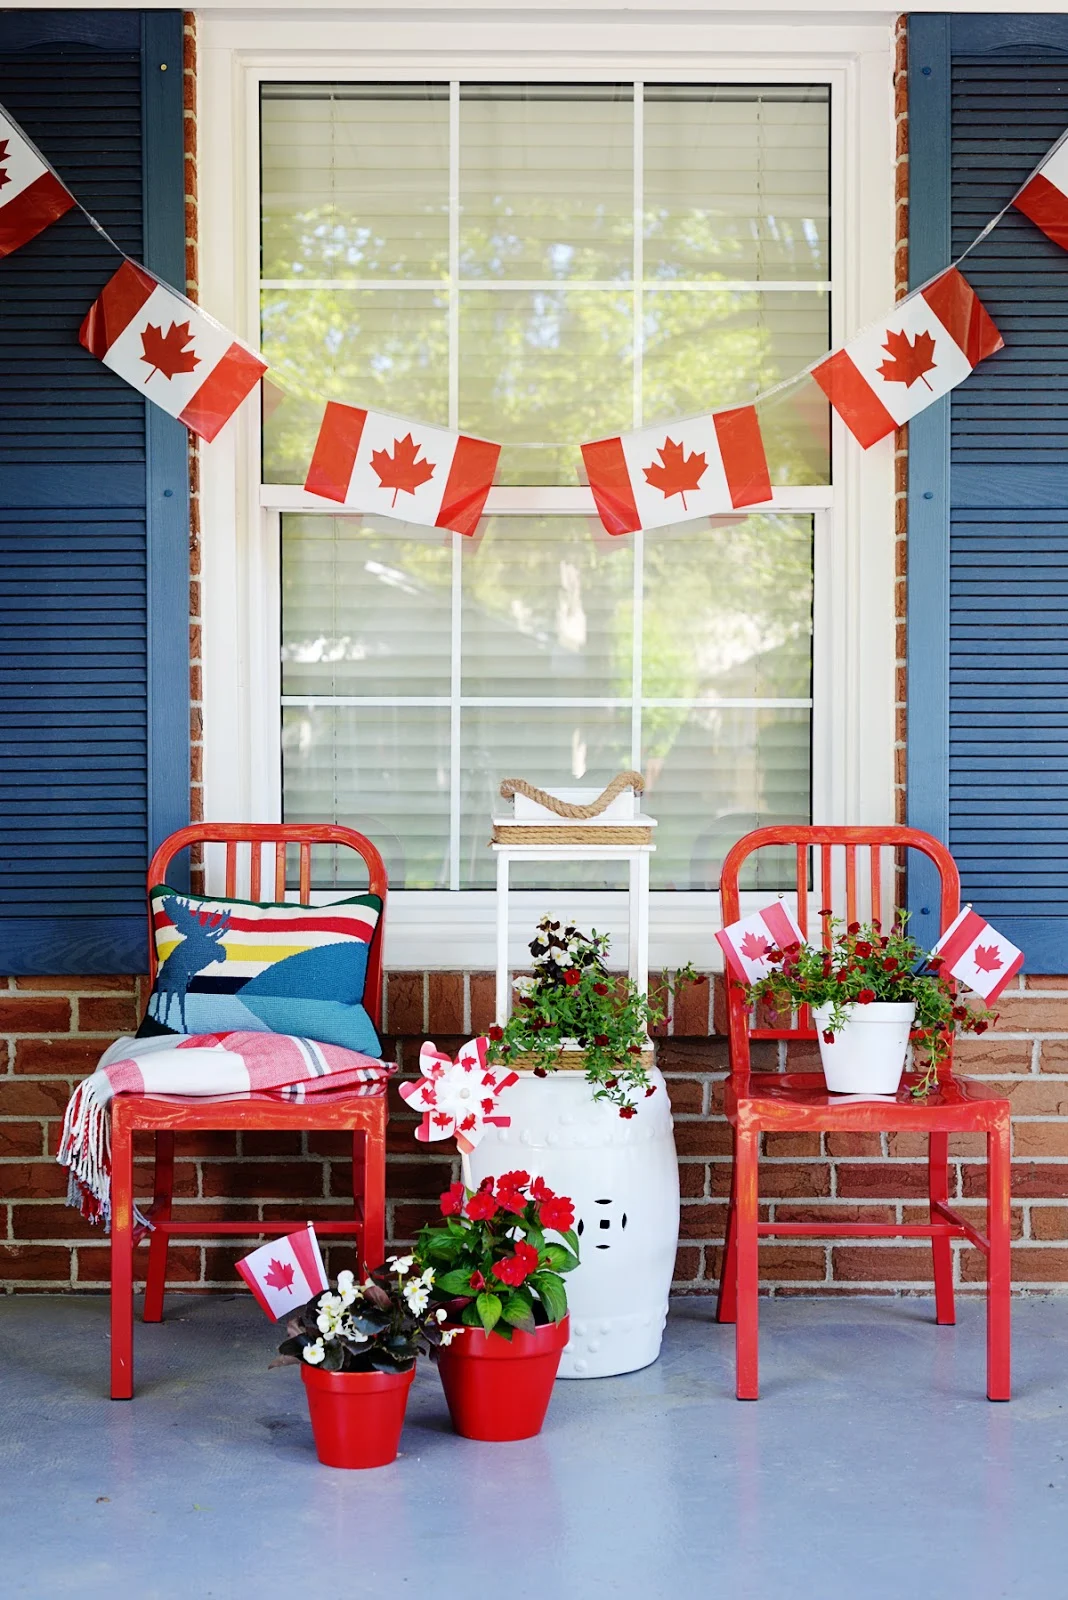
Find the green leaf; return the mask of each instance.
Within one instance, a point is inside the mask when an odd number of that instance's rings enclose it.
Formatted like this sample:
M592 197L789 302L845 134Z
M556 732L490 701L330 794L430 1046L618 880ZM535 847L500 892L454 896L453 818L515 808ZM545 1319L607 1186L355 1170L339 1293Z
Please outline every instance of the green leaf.
M465 1268L450 1271L437 1278L434 1285L435 1290L448 1296L470 1293L470 1270Z
M492 1331L500 1319L502 1312L502 1302L498 1296L487 1291L482 1291L478 1296L475 1303L478 1316L484 1329L488 1333Z
M465 1306L461 1315L461 1320L464 1325L471 1326L481 1326L481 1321L476 1303L473 1299Z
M554 1272L544 1270L532 1274L527 1283L537 1292L551 1320L555 1323L560 1322L567 1313L567 1300L566 1291L558 1276Z
M573 1271L579 1264L577 1257L569 1250L562 1245L550 1244L546 1246L545 1255L549 1269L558 1273Z
M560 1235L564 1242L578 1259L580 1249L578 1236L574 1229L570 1229Z
M528 1301L518 1292L512 1295L506 1302L501 1313L501 1320L528 1333L533 1333L536 1326L532 1310Z

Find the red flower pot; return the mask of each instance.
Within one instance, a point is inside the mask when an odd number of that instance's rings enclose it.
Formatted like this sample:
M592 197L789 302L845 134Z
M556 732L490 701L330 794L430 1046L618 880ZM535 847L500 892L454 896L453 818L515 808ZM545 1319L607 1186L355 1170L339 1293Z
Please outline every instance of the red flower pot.
M319 1461L329 1466L343 1468L370 1468L386 1465L396 1458L406 1407L415 1369L396 1373L374 1372L329 1372L304 1362L301 1369L308 1400L312 1428Z
M541 1431L563 1350L569 1338L569 1320L566 1316L561 1323L540 1326L531 1334L514 1329L510 1342L495 1332L487 1335L482 1329L466 1328L449 1346L439 1351L438 1366L453 1426L464 1437L487 1441L508 1441L532 1437Z

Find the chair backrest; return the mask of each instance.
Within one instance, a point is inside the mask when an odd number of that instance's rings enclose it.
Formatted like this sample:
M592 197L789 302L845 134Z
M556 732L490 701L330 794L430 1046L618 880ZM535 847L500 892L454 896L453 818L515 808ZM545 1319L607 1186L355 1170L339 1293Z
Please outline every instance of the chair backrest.
M724 927L741 917L740 875L754 853L772 847L793 852L797 921L804 934L814 938L820 913L829 911L848 922L874 920L889 923L895 909L891 886L901 881L909 849L922 854L936 867L940 887L939 932L943 932L958 914L960 902L959 872L947 848L931 835L902 826L867 827L786 825L757 829L744 836L729 851L723 863L720 887ZM742 990L727 977L729 1044L732 1079L741 1088L750 1074L750 1039L795 1040L816 1038L807 1008L803 1008L789 1026L764 1026L750 1017ZM829 918L823 917L819 938L825 946L830 944ZM938 1072L941 1078L952 1075L952 1051ZM810 894L818 895L815 912L810 912ZM858 873L858 851L868 871Z
M337 824L237 824L195 823L174 832L160 844L149 863L146 888L165 883L167 871L174 858L184 849L207 844L225 844L224 897L231 898L236 895L239 867L239 846L249 846L248 898L259 901L263 880L263 848L273 846L273 864L268 857L268 883L273 866L273 900L285 901L288 846L298 846L298 893L300 905L311 904L311 853L313 845L326 845L350 850L361 856L368 872L368 892L381 898L382 908L369 949L363 1004L376 1028L381 1026L384 933L388 882L383 859L373 843L357 831ZM157 967L154 932L149 906L149 975L154 981Z

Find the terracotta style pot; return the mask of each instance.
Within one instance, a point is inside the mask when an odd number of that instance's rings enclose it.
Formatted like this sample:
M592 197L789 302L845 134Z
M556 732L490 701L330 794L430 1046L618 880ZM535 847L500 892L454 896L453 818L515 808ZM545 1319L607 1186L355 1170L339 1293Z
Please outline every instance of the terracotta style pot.
M396 1459L405 1411L416 1368L396 1373L374 1372L330 1372L303 1362L300 1370L307 1394L311 1422L318 1458L325 1465L341 1468L370 1468L386 1465Z
M543 1425L564 1346L569 1338L569 1319L565 1316L561 1323L539 1326L532 1335L515 1329L509 1341L495 1332L488 1335L480 1328L467 1328L448 1346L439 1350L438 1366L454 1429L464 1437L487 1441L512 1441L536 1436Z

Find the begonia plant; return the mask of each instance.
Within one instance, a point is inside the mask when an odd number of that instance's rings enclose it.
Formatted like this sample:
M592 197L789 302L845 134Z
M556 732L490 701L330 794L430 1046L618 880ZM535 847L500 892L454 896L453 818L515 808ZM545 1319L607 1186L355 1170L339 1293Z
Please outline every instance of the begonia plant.
M271 1367L304 1362L331 1372L397 1372L412 1369L419 1354L432 1354L437 1347L448 1344L456 1334L446 1326L447 1312L431 1301L436 1276L433 1267L417 1269L414 1256L391 1257L387 1265L373 1270L360 1284L350 1270L338 1274L336 1292L325 1290L315 1296L287 1322L287 1334Z

